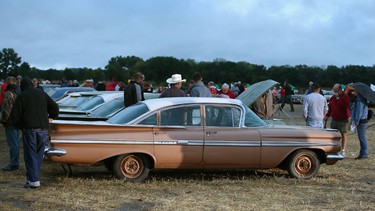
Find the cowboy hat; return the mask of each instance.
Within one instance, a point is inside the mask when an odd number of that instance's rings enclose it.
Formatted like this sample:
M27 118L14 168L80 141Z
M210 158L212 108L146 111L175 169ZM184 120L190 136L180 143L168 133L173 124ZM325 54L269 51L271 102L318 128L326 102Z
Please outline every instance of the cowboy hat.
M182 78L181 74L173 74L172 77L167 79L166 82L170 84L174 84L179 83L186 82L186 79L182 79Z

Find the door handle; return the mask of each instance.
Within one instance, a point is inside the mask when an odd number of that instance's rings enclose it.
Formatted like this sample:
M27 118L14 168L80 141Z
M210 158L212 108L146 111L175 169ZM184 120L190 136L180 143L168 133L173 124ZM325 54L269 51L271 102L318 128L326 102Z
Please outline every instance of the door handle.
M215 135L219 132L216 131L210 131L205 133L207 134L205 135L210 136L211 134Z

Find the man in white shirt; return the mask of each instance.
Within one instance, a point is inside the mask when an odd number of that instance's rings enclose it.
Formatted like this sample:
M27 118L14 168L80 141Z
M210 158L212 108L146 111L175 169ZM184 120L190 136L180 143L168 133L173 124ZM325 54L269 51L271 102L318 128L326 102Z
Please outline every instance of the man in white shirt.
M313 84L312 87L312 93L307 95L304 97L303 106L303 117L305 118L307 126L318 127L323 128L323 121L324 117L328 110L328 105L325 97L320 94L320 86L317 84Z

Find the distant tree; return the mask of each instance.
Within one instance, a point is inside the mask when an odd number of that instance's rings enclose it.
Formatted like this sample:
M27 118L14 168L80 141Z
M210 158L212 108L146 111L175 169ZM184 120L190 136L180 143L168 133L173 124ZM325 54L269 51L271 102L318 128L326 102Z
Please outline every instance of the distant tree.
M138 63L143 61L144 60L139 57L133 56L122 57L124 56L117 56L111 58L105 68L106 72L106 76L107 78L111 77L119 81L123 81L127 80L130 76L128 69L132 67Z
M7 77L9 72L14 71L12 72L16 72L19 66L18 66L21 62L21 56L20 58L14 50L15 49L9 48L3 48L1 52L0 53L0 66L1 76L2 78L6 78Z
M19 71L20 72L16 74L18 75L21 74L19 75L29 76L31 72L31 68L29 64L26 62L22 62L22 63L18 69Z
M164 83L166 79L170 77L173 74L177 73L182 74L183 77L186 77L185 70L182 68L181 61L173 57L153 57L146 61L146 67L143 73L146 77L146 81L160 83Z

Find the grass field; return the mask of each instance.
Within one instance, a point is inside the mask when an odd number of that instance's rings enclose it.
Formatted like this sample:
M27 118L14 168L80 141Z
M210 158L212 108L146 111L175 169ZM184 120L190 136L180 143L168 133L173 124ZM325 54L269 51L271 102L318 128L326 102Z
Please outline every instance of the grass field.
M322 165L317 177L310 180L298 180L289 178L287 172L275 169L268 170L208 171L160 171L152 172L150 176L144 183L127 183L114 179L108 171L102 166L85 166L73 167L73 176L67 176L59 164L46 160L43 165L41 176L42 187L35 190L24 189L23 185L25 181L25 169L23 159L21 155L21 169L15 172L0 172L0 210L324 210L375 210L375 172L374 159L375 125L367 130L370 158L366 160L353 160L358 155L359 147L357 135L349 135L349 155L343 160L332 166ZM275 118L282 118L289 124L303 125L304 123L301 117L301 105L296 105L296 112L291 113L287 112L294 120L290 119L282 112L276 114ZM1 130L0 139L0 162L1 168L7 164L8 156L8 149L4 135L4 130ZM368 125L375 124L374 119ZM285 110L290 110L287 105Z

